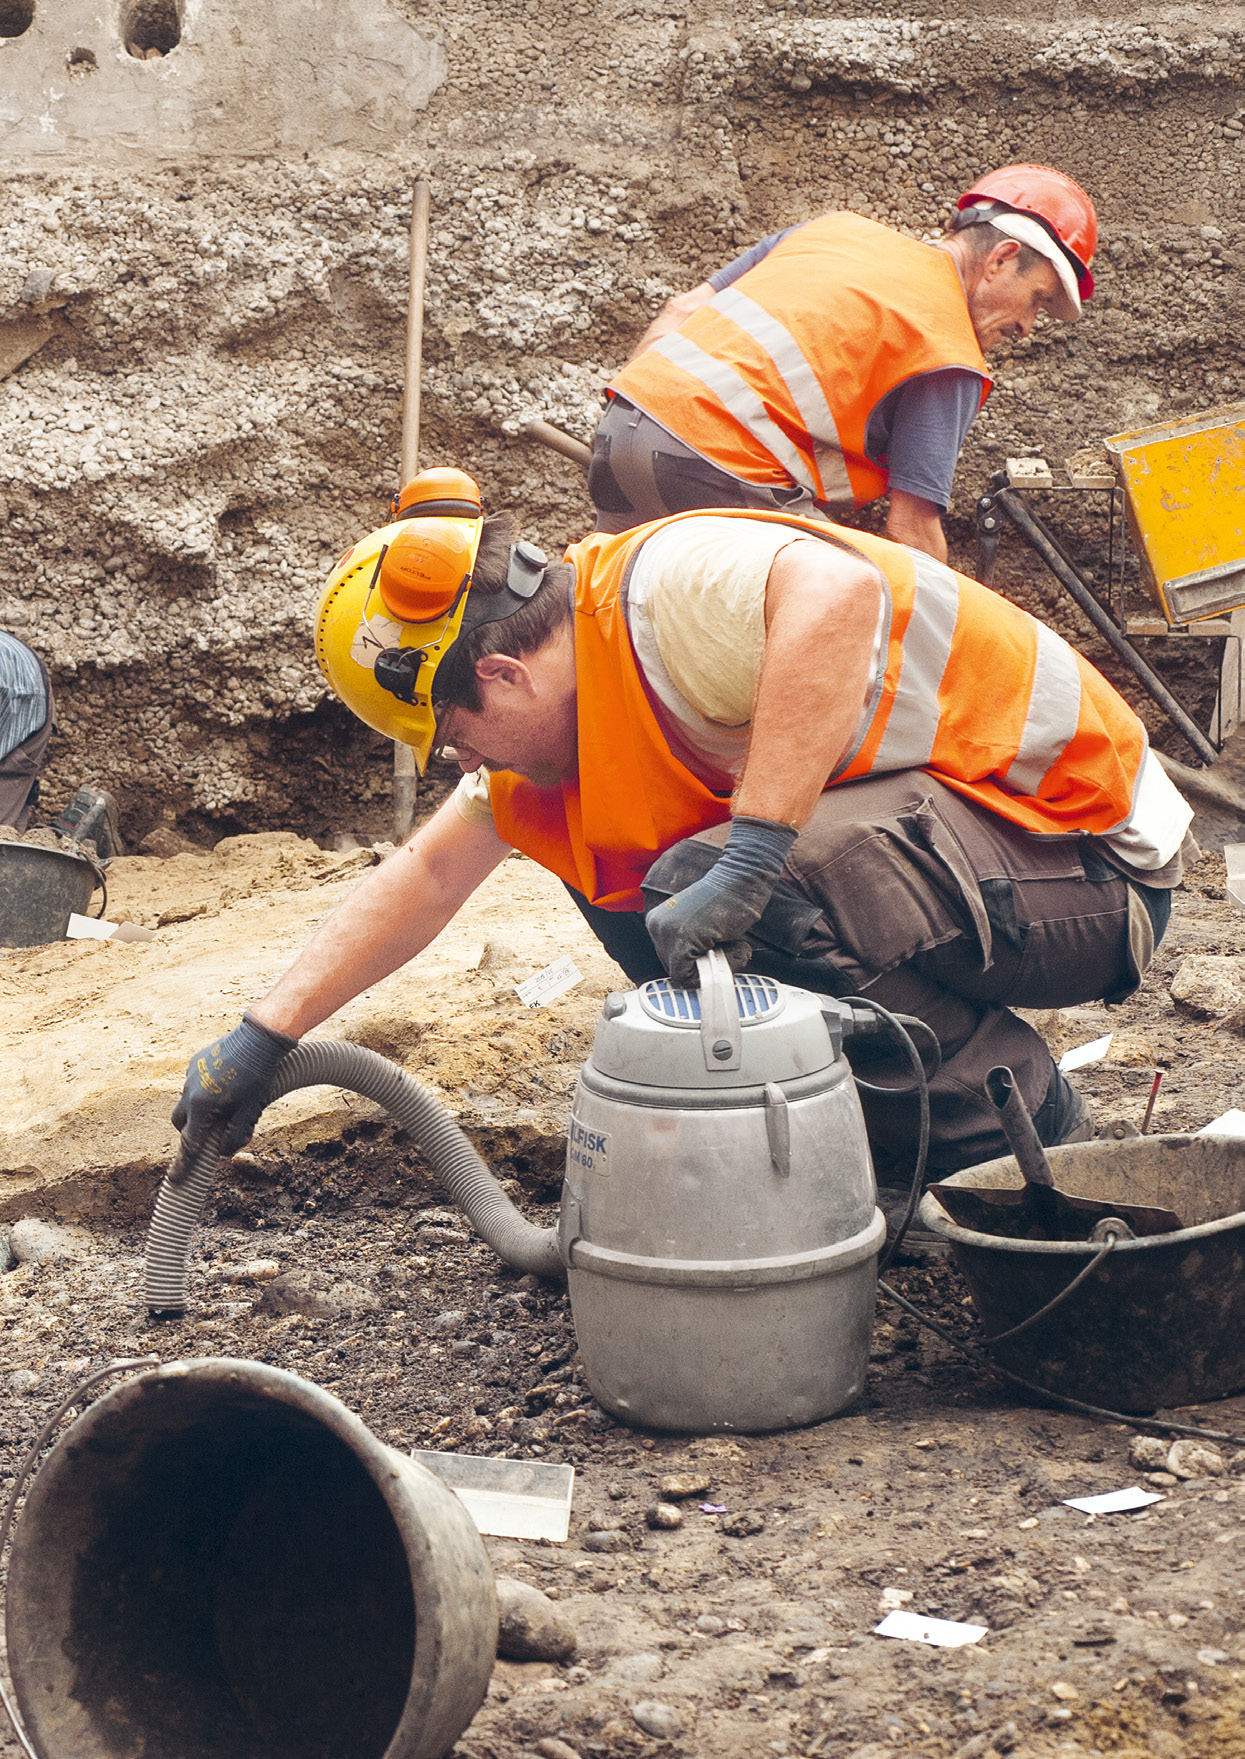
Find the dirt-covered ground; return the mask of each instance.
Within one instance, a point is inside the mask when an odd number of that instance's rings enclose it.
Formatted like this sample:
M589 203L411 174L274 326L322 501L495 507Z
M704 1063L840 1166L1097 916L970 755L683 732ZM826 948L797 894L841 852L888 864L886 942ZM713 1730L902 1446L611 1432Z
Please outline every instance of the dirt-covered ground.
M239 1356L274 1363L327 1386L390 1444L573 1461L579 1476L567 1545L487 1541L496 1570L544 1588L575 1624L579 1648L567 1664L499 1662L487 1703L456 1749L463 1759L672 1752L707 1759L738 1755L1090 1755L1245 1755L1245 1479L1229 1446L1223 1474L1175 1483L1145 1512L1089 1520L1060 1499L1139 1482L1128 1456L1133 1431L1022 1403L888 1304L880 1304L867 1392L847 1413L805 1432L688 1439L620 1429L590 1399L564 1290L506 1270L447 1207L418 1163L371 1110L322 1096L316 1106L267 1131L223 1178L193 1261L191 1308L183 1322L152 1324L137 1298L144 1226L169 1131L128 1111L127 1168L109 1175L106 1121L93 1166L43 1182L29 1162L0 1183L8 1223L27 1213L70 1228L64 1259L22 1262L0 1277L3 1473L75 1380L118 1354ZM436 1085L536 1221L555 1216L561 1124L600 998L618 976L576 936L576 917L529 863L506 862L457 938L430 949L423 978L357 1018L354 1030ZM130 860L116 876L117 915L165 919L163 948L75 945L1 957L0 1052L14 1060L35 1015L62 1035L46 1070L50 1107L74 1038L109 1023L108 1006L145 960L165 1011L155 1040L159 1105L172 1098L175 1065L243 996L221 999L206 980L169 1015L179 954L192 971L209 934L219 963L254 988L350 881L332 871L345 857L286 840L246 839L211 857ZM1114 1030L1110 1057L1077 1077L1107 1120L1139 1122L1155 1068L1165 1069L1156 1126L1192 1130L1245 1097L1239 1038L1245 1007L1245 919L1225 897L1222 857L1206 855L1177 899L1171 930L1140 995L1118 1009L1069 1009L1040 1021L1058 1050ZM976 1323L951 1261L922 1246L892 1272L897 1288L968 1337ZM979 1646L941 1651L872 1635L886 1603L990 1627ZM540 1014L521 1008L512 983L568 946L586 973L580 989ZM667 1474L700 1478L675 1530L647 1526ZM1244 1397L1191 1417L1245 1435ZM401 1031L402 1003L422 994L425 1014Z

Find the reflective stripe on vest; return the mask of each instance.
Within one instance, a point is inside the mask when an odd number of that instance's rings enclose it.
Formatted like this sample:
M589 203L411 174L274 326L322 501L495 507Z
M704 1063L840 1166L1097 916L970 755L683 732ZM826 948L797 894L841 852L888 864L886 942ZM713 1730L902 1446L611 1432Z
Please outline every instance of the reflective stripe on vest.
M827 785L886 771L925 768L978 805L1037 835L1110 834L1127 822L1147 746L1143 725L1108 682L1062 640L1017 606L922 554L867 534L783 514L717 509L712 516L760 519L800 529L862 557L877 569L883 583L887 617L876 673L851 747ZM576 571L575 634L579 773L556 789L540 789L513 773L497 772L489 780L497 834L607 909L641 909L641 881L656 856L679 840L727 819L730 807L674 757L647 696L623 615L623 587L633 559L649 536L693 512L614 536L597 532L566 552Z
M917 376L954 368L980 377L983 401L990 384L955 263L947 253L851 213L826 215L794 230L752 269L622 369L610 386L715 465L745 480L772 483L790 480L832 505L863 504L886 492L886 462L866 456L865 437L871 415L890 393Z
M715 396L738 422L759 439L769 454L786 470L793 480L813 494L818 493L818 483L797 448L770 419L761 400L732 366L707 353L686 337L676 332L658 339L652 349L698 380Z

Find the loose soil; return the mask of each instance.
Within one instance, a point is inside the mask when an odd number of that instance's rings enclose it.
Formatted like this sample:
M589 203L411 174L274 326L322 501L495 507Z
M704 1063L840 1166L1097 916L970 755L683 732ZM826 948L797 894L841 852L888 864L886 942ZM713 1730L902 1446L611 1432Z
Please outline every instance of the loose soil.
M320 1095L318 1109L260 1139L223 1176L192 1261L192 1307L181 1323L151 1323L138 1300L143 1232L164 1143L151 1142L147 1173L8 1176L4 1210L86 1223L73 1259L21 1266L0 1277L0 1371L6 1379L3 1482L55 1404L89 1371L120 1355L244 1357L276 1364L328 1387L390 1445L573 1461L578 1471L571 1537L566 1545L488 1540L496 1571L525 1578L558 1599L578 1630L578 1651L568 1664L498 1662L488 1700L455 1751L465 1759L516 1759L554 1736L580 1755L674 1752L710 1759L739 1755L1121 1755L1245 1755L1244 1476L1183 1482L1143 1513L1088 1520L1061 1500L1137 1482L1127 1457L1132 1430L1022 1403L894 1308L880 1303L867 1392L846 1414L808 1430L772 1436L681 1438L621 1429L594 1405L584 1381L565 1291L507 1270L444 1203L416 1158L373 1111ZM530 863L506 862L455 941L430 949L421 994L438 1023L399 1033L394 1000L369 1014L371 1039L441 1090L534 1221L555 1220L561 1119L601 995L619 978L602 958L571 997L536 1015L520 1007L511 985L564 945L590 965L571 910ZM1140 994L1122 1007L1068 1009L1038 1020L1057 1050L1114 1030L1110 1059L1077 1075L1104 1120L1139 1120L1155 1067L1166 1070L1156 1121L1165 1130L1195 1128L1245 1096L1231 983L1245 945L1245 920L1225 897L1222 857L1207 855L1177 898L1172 927ZM129 915L165 918L164 937L210 929L217 959L251 976L257 909L282 926L263 949L278 967L322 910L314 875L328 870L327 897L347 889L335 866L370 857L264 837L234 840L209 861L187 858L122 863L115 891ZM64 1051L107 1022L108 986L135 981L117 966L156 956L168 973L203 949L190 939L147 948L71 946L5 956L4 977L22 980L26 1019L58 1020ZM911 1592L913 1610L989 1626L980 1646L942 1651L873 1636L884 1589ZM898 1288L961 1335L975 1331L967 1293L947 1258L918 1247L891 1273ZM676 1531L651 1531L644 1521L665 1473L691 1469L708 1477ZM1171 983L1193 956L1222 960L1217 1017L1172 1000ZM163 1062L193 1047L217 1001L192 992L158 1038ZM1245 1397L1179 1416L1245 1434ZM632 1709L655 1701L669 1712L665 1739L644 1732ZM221 897L230 862L248 874L247 896ZM23 1038L12 1012L0 1024L6 1057ZM175 877L184 909L204 912L178 924L167 896Z

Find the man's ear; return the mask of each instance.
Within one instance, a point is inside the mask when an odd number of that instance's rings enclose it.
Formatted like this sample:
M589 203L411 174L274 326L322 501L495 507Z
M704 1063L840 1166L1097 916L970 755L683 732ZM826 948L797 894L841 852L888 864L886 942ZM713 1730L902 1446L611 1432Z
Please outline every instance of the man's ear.
M531 672L522 661L507 655L498 653L484 656L476 662L475 673L478 683L482 685L497 683L530 692L532 687Z
M1019 256L1021 248L1019 241L1009 238L994 246L989 253L983 265L983 280L991 280L1004 271Z

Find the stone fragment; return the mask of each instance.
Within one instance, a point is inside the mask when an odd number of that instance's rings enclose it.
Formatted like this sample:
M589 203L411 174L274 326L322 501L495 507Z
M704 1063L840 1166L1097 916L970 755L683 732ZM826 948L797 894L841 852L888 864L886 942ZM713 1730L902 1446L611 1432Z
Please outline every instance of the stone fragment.
M40 1376L35 1372L29 1369L19 1369L8 1376L8 1384L11 1392L17 1396L23 1396L34 1390L40 1383Z
M263 1287L258 1305L266 1312L279 1315L299 1313L312 1317L330 1318L376 1310L380 1304L370 1291L348 1282L333 1283L325 1273L312 1270L294 1270L268 1281Z
M270 1259L254 1259L239 1265L229 1265L221 1267L213 1273L215 1280L226 1282L267 1282L276 1279L280 1274L280 1266L277 1260Z
M711 1480L708 1474L696 1472L686 1472L664 1475L660 1481L659 1488L663 1499L673 1501L687 1499L703 1494L710 1489Z
M727 1628L726 1621L717 1615L711 1614L700 1614L695 1621L695 1629L703 1634L711 1636L719 1636L724 1634Z
M1146 1435L1138 1435L1133 1438L1129 1452L1129 1460L1132 1465L1146 1470L1157 1471L1164 1469L1170 1444L1161 1437Z
M732 1537L744 1537L756 1535L764 1530L765 1522L763 1517L754 1511L748 1510L741 1510L725 1516L720 1523L720 1532Z
M1197 1650L1196 1658L1202 1665L1214 1667L1230 1662L1233 1658L1227 1651L1213 1647L1208 1647Z
M542 1737L536 1744L534 1751L542 1759L581 1759L580 1752L558 1737Z
M676 1529L683 1524L683 1513L676 1505L666 1502L659 1502L649 1507L646 1512L646 1523L652 1529Z
M562 1612L543 1594L531 1585L511 1578L499 1577L496 1581L499 1615L498 1655L506 1659L521 1661L563 1661L573 1655L576 1645L576 1635L573 1627Z
M658 1700L642 1700L631 1706L631 1715L638 1726L646 1733L657 1739L666 1740L674 1739L682 1733L683 1723L678 1710L673 1706Z
M616 1553L632 1549L630 1540L624 1532L613 1530L596 1530L588 1532L583 1541L583 1548L588 1551L599 1553Z
M914 1599L914 1591L893 1586L889 1586L882 1590L878 1603L878 1611L883 1614L903 1607Z
M1063 1702L1070 1702L1078 1699L1080 1695L1077 1689L1067 1681L1055 1681L1051 1687L1052 1693Z
M1173 999L1204 1015L1224 1019L1245 1009L1245 961L1238 957L1197 954L1188 956L1181 962L1172 980L1171 993Z
M1225 1470L1223 1456L1214 1444L1193 1438L1181 1438L1172 1443L1167 1455L1166 1469L1180 1480L1222 1475Z
M89 1236L82 1230L31 1217L19 1220L10 1228L9 1243L13 1258L18 1262L40 1263L74 1258L82 1254L90 1245Z
M1163 1470L1144 1474L1146 1481L1154 1489L1169 1489L1181 1482L1171 1473Z

